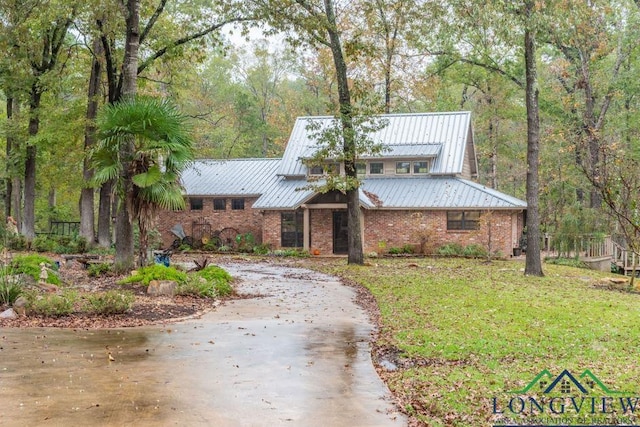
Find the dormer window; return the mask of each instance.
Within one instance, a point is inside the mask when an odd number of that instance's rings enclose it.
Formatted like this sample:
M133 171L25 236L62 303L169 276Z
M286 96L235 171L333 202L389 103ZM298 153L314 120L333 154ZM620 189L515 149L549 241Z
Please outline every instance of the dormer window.
M321 166L312 166L309 172L310 175L323 175L324 173L324 168Z
M411 169L411 162L405 161L398 161L400 162L396 162L396 174L409 174Z
M384 163L382 162L373 162L369 163L369 173L372 175L380 174L384 174Z
M417 162L413 162L413 173L416 174L425 174L429 173L430 166L430 162L426 161L415 161Z

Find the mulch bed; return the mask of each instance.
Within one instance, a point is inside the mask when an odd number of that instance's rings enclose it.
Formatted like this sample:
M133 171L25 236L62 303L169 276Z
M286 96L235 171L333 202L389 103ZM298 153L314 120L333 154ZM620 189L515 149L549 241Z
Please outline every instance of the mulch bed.
M15 319L0 319L0 327L46 327L69 328L110 328L127 327L174 322L188 318L197 317L219 305L221 301L187 296L176 296L172 298L167 296L151 297L146 294L146 287L139 285L117 285L118 280L125 276L110 274L97 277L89 277L87 268L81 263L75 260L66 261L61 257L54 255L47 255L61 264L58 274L64 285L78 290L80 294L113 290L130 290L135 294L136 300L131 310L127 313L115 315L97 315L85 313L76 313L68 316L54 317L29 315L25 316L19 316ZM10 307L0 305L0 313Z

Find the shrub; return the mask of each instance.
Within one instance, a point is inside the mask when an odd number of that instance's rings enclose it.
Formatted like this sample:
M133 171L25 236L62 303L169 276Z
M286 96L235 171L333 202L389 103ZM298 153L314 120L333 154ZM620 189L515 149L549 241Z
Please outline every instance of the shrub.
M57 236L56 238L58 245L55 250L56 253L84 253L87 251L88 245L86 238L77 235L72 237L68 236Z
M10 273L8 268L4 267L0 267L0 304L7 304L12 305L15 301L22 293L22 288L21 284L15 281L15 279L9 277Z
M210 282L205 279L201 277L197 277L193 276L188 278L188 279L185 283L181 283L177 286L176 291L176 295L187 295L206 298L214 298L217 294L216 289L213 282Z
M310 253L308 251L296 249L294 248L290 248L288 249L277 249L270 252L269 254L273 256L282 257L310 257Z
M64 290L61 295L55 294L49 294L41 295L36 292L31 292L27 293L27 311L31 314L50 316L64 316L73 313L75 304L78 299L78 295L76 291L70 290Z
M27 246L26 238L23 236L19 234L15 235L10 236L7 242L7 247L10 249L17 251L22 251L26 250Z
M104 275L105 275L111 272L111 265L107 263L98 263L96 264L90 264L88 267L88 276L93 277L98 277Z
M388 253L393 255L404 254L413 254L414 252L414 248L412 245L406 244L401 247L393 247L389 248Z
M253 247L253 252L256 254L261 255L265 255L269 253L270 251L270 245L268 244L262 243L264 244L257 245Z
M52 239L47 236L37 236L32 242L32 249L38 252L54 252L58 244Z
M149 266L143 267L130 276L119 281L118 284L141 283L148 287L150 281L155 280L167 280L174 281L178 283L185 283L187 280L187 273L180 271L173 267L168 267L161 264L154 264Z
M212 284L215 290L215 294L222 296L230 295L233 291L233 289L230 284L232 277L227 271L217 266L213 266L213 265L199 271L194 274L197 278L202 278L208 283Z
M460 244L456 243L448 243L438 248L437 253L438 255L449 256L459 256L463 254L464 249Z
M0 284L0 304L5 304L12 305L15 301L22 293L22 287L17 283L10 283L7 281L2 281Z
M466 246L463 251L463 255L468 257L477 258L484 258L488 256L488 253L486 249L482 246L478 244L473 244Z
M549 264L559 265L579 268L583 268L587 269L590 267L586 263L580 260L575 258L557 257L547 257L543 260Z
M236 237L236 246L239 252L251 252L255 244L255 239L253 234L249 232L250 233L238 234Z
M47 257L40 255L33 254L31 255L23 255L17 256L11 261L10 268L11 274L18 274L22 273L33 277L35 281L39 281L41 269L40 264L43 263L49 266L51 266L55 263ZM47 283L56 285L60 285L61 282L56 273L49 269L48 274Z
M92 294L86 297L86 303L87 311L98 314L104 314L108 315L113 314L119 314L124 313L131 309L135 300L135 295L129 291L120 291L113 290L100 293Z

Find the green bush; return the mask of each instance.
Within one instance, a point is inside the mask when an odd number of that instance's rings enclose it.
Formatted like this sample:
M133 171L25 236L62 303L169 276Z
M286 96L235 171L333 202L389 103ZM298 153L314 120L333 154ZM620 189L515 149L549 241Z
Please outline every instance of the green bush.
M214 284L201 277L192 276L184 283L177 284L176 295L186 295L207 298L214 298L218 295Z
M464 250L461 244L455 243L449 243L442 246L436 251L437 255L450 256L459 256L463 254Z
M42 295L36 292L30 292L26 294L28 302L27 305L27 312L31 314L47 316L55 316L55 317L68 315L74 312L74 306L78 298L78 293L75 291L67 289L60 294L48 294Z
M44 235L42 236L37 236L32 243L32 249L38 252L52 252L60 254L77 253L85 253L88 248L87 240L83 237L76 235L72 236L64 235Z
M96 264L90 264L88 267L88 276L93 277L98 277L110 273L112 269L111 270L111 265L107 263L98 263Z
M488 255L487 249L478 244L473 244L466 246L463 251L463 255L467 257L478 258L486 258Z
M12 305L15 301L22 293L22 285L14 280L10 280L10 275L11 273L9 268L2 266L4 267L0 267L0 304L7 304Z
M20 255L15 257L10 264L10 274L26 274L34 278L35 282L39 281L41 269L40 264L43 263L50 267L54 265L54 261L49 258L41 255L32 254L30 255ZM61 282L57 274L49 269L48 274L47 283L56 285L60 285Z
M250 233L238 234L236 237L236 246L239 252L246 252L244 253L252 252L255 245L255 239L253 234L249 232Z
M388 253L393 255L404 254L413 254L414 252L414 248L412 245L406 244L401 247L393 247L389 248Z
M112 314L121 314L126 312L131 309L135 301L135 295L129 291L120 291L113 290L100 293L91 294L86 297L86 310L92 313L109 315Z
M22 293L22 287L17 283L10 283L3 280L0 284L0 304L7 304L12 305L15 301Z
M263 244L257 245L253 247L253 252L256 254L261 255L265 255L269 253L270 251L270 245L268 244Z
M290 249L277 249L270 252L269 251L269 255L280 257L310 257L310 255L308 251L301 250L293 248L288 248Z
M12 250L18 251L22 251L26 250L27 246L27 244L26 240L24 236L17 234L19 235L11 235L8 239L7 243L7 247Z
M217 266L211 265L202 270L194 273L197 278L201 278L213 285L216 295L223 296L228 296L234 291L230 284L232 277L227 271Z
M178 283L185 283L187 280L187 273L180 271L173 267L167 267L161 264L154 264L149 266L143 267L130 276L117 282L120 284L137 283L141 283L148 287L150 281L155 280L167 280L174 281Z
M571 267L582 268L588 269L589 267L586 263L580 260L575 258L557 257L545 257L544 262L550 264L559 265Z
M47 236L37 236L32 242L32 249L38 252L54 252L58 244L52 239Z

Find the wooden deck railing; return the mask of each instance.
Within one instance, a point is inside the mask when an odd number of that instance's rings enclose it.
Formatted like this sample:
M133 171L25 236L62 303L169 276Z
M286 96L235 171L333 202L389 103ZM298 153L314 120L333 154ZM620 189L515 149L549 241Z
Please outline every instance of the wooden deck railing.
M592 234L578 235L572 237L561 242L557 242L553 235L547 235L545 237L549 252L557 254L559 256L585 258L603 258L612 256L614 253L614 243L611 236L596 235Z
M614 242L613 245L613 262L621 269L627 274L639 268L640 259L640 255L635 252L628 250L624 248L620 245Z

